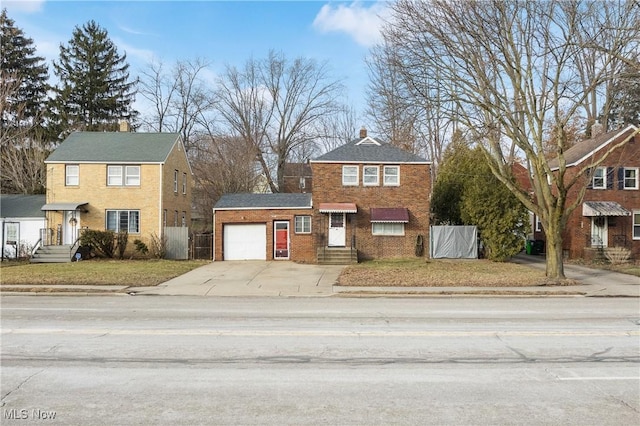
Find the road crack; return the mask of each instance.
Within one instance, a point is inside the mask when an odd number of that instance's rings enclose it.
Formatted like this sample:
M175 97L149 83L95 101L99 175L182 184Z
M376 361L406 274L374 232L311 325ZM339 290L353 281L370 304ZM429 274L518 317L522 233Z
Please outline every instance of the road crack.
M41 370L36 372L26 378L13 389L8 392L1 397L0 402L0 406L4 406L5 404L5 399L11 395L13 393L17 391L34 377L46 370L44 369Z

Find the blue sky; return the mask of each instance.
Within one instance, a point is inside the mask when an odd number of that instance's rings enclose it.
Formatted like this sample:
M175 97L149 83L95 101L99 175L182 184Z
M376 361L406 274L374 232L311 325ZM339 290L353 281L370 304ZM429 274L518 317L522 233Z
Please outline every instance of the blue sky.
M364 106L364 92L368 78L364 60L371 46L380 40L379 29L388 5L386 1L202 1L109 1L3 0L1 7L6 8L9 16L35 43L38 54L50 61L58 58L60 43L67 44L75 27L93 19L106 30L120 53L126 52L132 75L136 75L145 64L154 59L170 64L179 59L203 58L211 63L209 78L213 80L224 68L225 64L240 65L251 57L262 58L272 49L284 52L291 59L300 56L329 62L334 77L345 81L347 100L361 113Z

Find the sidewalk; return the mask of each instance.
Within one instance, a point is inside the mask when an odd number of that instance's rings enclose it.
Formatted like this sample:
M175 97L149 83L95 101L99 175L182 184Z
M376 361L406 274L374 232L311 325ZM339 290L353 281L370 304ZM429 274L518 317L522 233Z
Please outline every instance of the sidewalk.
M237 297L322 297L337 296L350 297L367 296L371 297L414 296L442 297L487 296L590 297L640 297L640 277L574 265L565 265L566 277L578 281L581 285L569 286L500 287L353 287L334 285L345 266L333 266L295 263L290 262L244 261L226 261L207 264L157 286L148 287L98 286L57 286L39 287L37 292L24 291L39 286L3 286L2 295L102 295L167 295ZM545 257L520 254L512 260L517 263L545 270Z

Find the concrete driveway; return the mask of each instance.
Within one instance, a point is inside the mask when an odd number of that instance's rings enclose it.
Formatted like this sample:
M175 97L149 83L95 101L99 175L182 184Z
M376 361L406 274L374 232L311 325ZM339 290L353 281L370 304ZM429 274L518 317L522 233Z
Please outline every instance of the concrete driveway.
M333 294L332 288L344 266L300 264L287 261L216 261L193 270L156 287L142 288L131 288L136 294L151 295L233 296L315 296L329 296Z

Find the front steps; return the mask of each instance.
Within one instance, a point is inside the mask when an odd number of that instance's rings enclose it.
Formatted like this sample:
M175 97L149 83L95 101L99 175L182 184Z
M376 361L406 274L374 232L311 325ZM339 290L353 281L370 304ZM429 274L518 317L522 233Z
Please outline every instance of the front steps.
M348 248L322 247L317 249L317 260L318 264L331 265L346 265L358 263L357 250Z
M45 246L40 246L31 258L30 261L32 263L66 263L71 262L71 245L49 245Z

